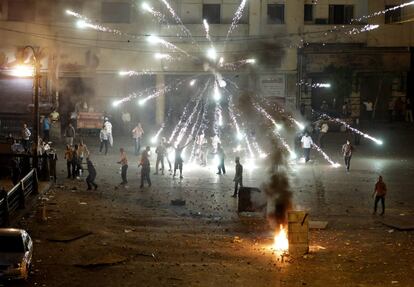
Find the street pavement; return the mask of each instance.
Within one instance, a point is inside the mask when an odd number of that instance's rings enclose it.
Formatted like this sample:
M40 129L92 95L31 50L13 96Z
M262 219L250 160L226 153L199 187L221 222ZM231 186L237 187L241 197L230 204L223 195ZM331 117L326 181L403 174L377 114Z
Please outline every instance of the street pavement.
M343 168L341 147L348 135L337 132L327 134L326 151L342 167L334 168L315 151L311 153L311 163L290 163L288 169L294 209L308 211L311 219L328 221L327 229L310 232L311 253L299 258L287 257L283 261L270 250L273 232L263 216L238 216L237 211L237 200L232 198L234 169L233 152L227 148L226 175L217 176L215 167L201 167L184 163L184 179L173 179L167 171L165 175L154 175L155 155L151 156L151 173L152 187L140 190L138 158L132 155L132 141L127 138L115 138L115 145L107 156L100 154L95 138L85 139L98 172L97 181L98 191L86 191L85 181L66 179L65 162L61 151L58 165L59 183L43 198L47 208L48 222L40 222L35 212L19 224L30 231L35 240L35 254L33 274L28 283L14 283L26 286L84 286L94 280L96 286L302 286L412 286L411 274L414 270L414 231L400 231L382 224L384 218L409 218L414 216L414 196L411 176L414 176L414 130L412 126L395 124L372 128L372 134L381 137L385 143L381 146L365 139L355 150L349 173ZM381 174L388 187L385 217L372 216L373 203L372 194L375 182ZM258 162L256 169L249 169L242 159L245 168L244 185L261 188L268 178L267 169ZM128 187L118 186L121 181L118 161L120 145L127 148L129 158ZM93 233L80 239L62 243L51 239L89 233ZM171 200L185 200L185 206L173 206Z

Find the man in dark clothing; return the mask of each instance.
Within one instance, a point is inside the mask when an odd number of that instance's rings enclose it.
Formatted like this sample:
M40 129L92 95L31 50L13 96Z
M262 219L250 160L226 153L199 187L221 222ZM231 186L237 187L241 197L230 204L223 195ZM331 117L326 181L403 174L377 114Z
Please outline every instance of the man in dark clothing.
M183 167L183 162L182 153L185 147L191 143L191 141L189 141L186 145L182 146L179 146L175 147L175 155L174 170L173 179L176 175L176 170L179 169L180 173L180 179L183 179L182 173Z
M49 160L50 174L50 178L51 176L56 184L57 178L56 163L58 159L56 151L53 150L48 154Z
M166 148L165 143L163 138L162 140L157 147L155 151L156 155L157 153L156 166L156 170L154 174L157 175L159 170L159 163L161 163L161 171L163 176L164 174L164 159L166 152Z
M350 168L350 162L352 157L353 149L354 149L349 140L347 140L345 144L342 147L342 152L344 157L345 165L348 172Z
M95 190L99 187L98 186L95 182L96 174L97 176L96 170L93 164L89 158L89 157L86 159L87 163L88 175L86 179L87 186L88 186L87 190L91 190L93 185Z
M128 162L126 153L124 150L124 148L120 148L120 161L118 161L118 164L121 164L121 176L122 180L121 185L125 185L128 183L127 178Z
M217 146L217 154L219 158L218 172L217 173L218 175L225 174L226 174L225 165L224 163L225 157L224 149L222 148L220 143L218 143Z
M387 189L386 185L383 181L382 175L381 177L380 175L377 182L375 185L374 191L372 195L373 197L375 196L374 210L373 214L376 214L378 201L381 201L382 209L382 213L381 211L380 215L383 215L385 211L385 196L387 192Z
M235 185L233 197L237 197L239 188L240 187L238 186L243 187L242 179L243 173L243 167L240 163L240 158L238 157L237 156L235 160L236 164L235 171L235 176L233 181L235 182Z
M359 145L360 144L361 136L359 133L354 133L354 143L355 145ZM354 121L354 128L358 129L359 131L360 129L360 122L359 118L355 118Z
M146 180L148 184L149 187L151 187L150 172L150 165L149 156L150 148L148 145L145 150L143 152L141 157L141 161L139 165L139 166L143 167L141 169L141 183L140 188L142 189L144 186L144 180Z

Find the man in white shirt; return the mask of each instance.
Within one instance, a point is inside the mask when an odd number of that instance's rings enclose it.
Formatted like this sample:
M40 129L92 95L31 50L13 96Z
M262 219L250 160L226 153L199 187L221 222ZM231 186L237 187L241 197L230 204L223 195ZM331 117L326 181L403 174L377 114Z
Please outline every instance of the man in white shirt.
M301 140L302 146L304 152L305 162L308 162L310 159L310 151L313 144L313 142L311 136L310 136L307 131L304 136L303 136Z
M140 122L139 122L136 127L132 130L132 136L134 140L135 150L135 155L138 156L139 154L141 142L141 139L144 133L143 129Z
M105 116L104 122L104 126L103 126L108 137L109 144L112 146L113 146L113 142L112 129L112 124L108 121L110 120L106 117Z

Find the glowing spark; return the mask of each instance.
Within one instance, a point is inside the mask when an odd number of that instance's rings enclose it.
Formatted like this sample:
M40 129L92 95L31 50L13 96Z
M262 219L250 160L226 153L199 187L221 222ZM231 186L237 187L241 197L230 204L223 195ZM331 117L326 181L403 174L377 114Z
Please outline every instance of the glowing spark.
M128 77L136 76L147 75L151 75L155 74L155 73L149 70L144 70L140 72L138 71L129 70L131 71L119 71L118 75L119 74L121 76L130 76Z
M153 143L153 144L157 142L157 141L165 126L164 123L157 132L151 139L151 143Z
M143 2L141 6L143 10L150 12L153 10L151 6L149 4L145 2Z
M196 82L196 80L194 79L190 81L190 86L194 86Z
M232 32L237 26L237 25L243 14L243 11L247 2L247 0L242 0L242 2L240 4L233 17L232 22L227 34L226 39L227 40Z
M379 139L373 137L355 128L354 128L347 123L337 118L333 118L326 114L322 113L321 116L330 120L341 124L345 126L345 127L353 132L358 134L364 137L365 138L369 139L379 145L383 145L383 141Z
M212 60L216 60L217 57L217 53L215 48L212 47L208 49L207 52L207 57Z
M155 53L154 56L155 59L162 59L171 60L172 58L169 54L157 53Z
M384 10L375 12L371 14L362 16L362 17L350 20L352 21L350 22L354 22L354 21L358 22L369 19L370 18L382 15L388 12L394 11L398 9L403 8L407 6L414 5L414 1L409 1L411 2L404 3L400 5L395 6Z
M256 63L256 60L254 59L246 59L246 61L245 59L246 63L252 64Z
M374 30L380 27L379 25L372 25L368 24L361 28L354 28L347 32L347 34L354 35Z
M218 86L215 82L213 94L213 98L216 102L220 101L221 97L221 94Z
M337 168L341 166L339 163L335 163L320 147L313 143L312 145L325 159L326 160L330 163L332 167Z
M154 35L151 35L147 37L147 41L152 44L160 44L167 48L172 50L176 50L190 57L190 55L184 50L169 42L159 37Z
M302 86L302 85L312 88L331 88L331 84L329 83L311 83L313 84L304 81L302 80L298 83L297 84L298 86Z
M289 248L289 243L286 229L281 225L280 224L279 232L275 235L273 249L279 253L287 252Z
M139 38L141 37L139 37L125 33L124 33L119 30L110 28L94 23L88 18L76 12L70 10L66 10L66 14L67 14L76 18L79 19L76 24L78 28L84 29L85 28L90 28L101 32L105 32L112 33L118 35L126 35L130 37Z

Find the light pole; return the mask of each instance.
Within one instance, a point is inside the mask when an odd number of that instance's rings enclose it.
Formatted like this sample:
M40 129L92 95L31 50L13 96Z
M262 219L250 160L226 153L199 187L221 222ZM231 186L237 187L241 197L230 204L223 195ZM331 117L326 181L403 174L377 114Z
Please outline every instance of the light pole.
M38 156L37 152L38 148L39 128L39 96L40 76L41 78L40 71L40 64L38 60L38 52L36 52L36 49L32 46L29 45L24 47L24 50L29 49L33 52L34 68L34 109L33 113L34 127L34 148L33 167L38 168Z

